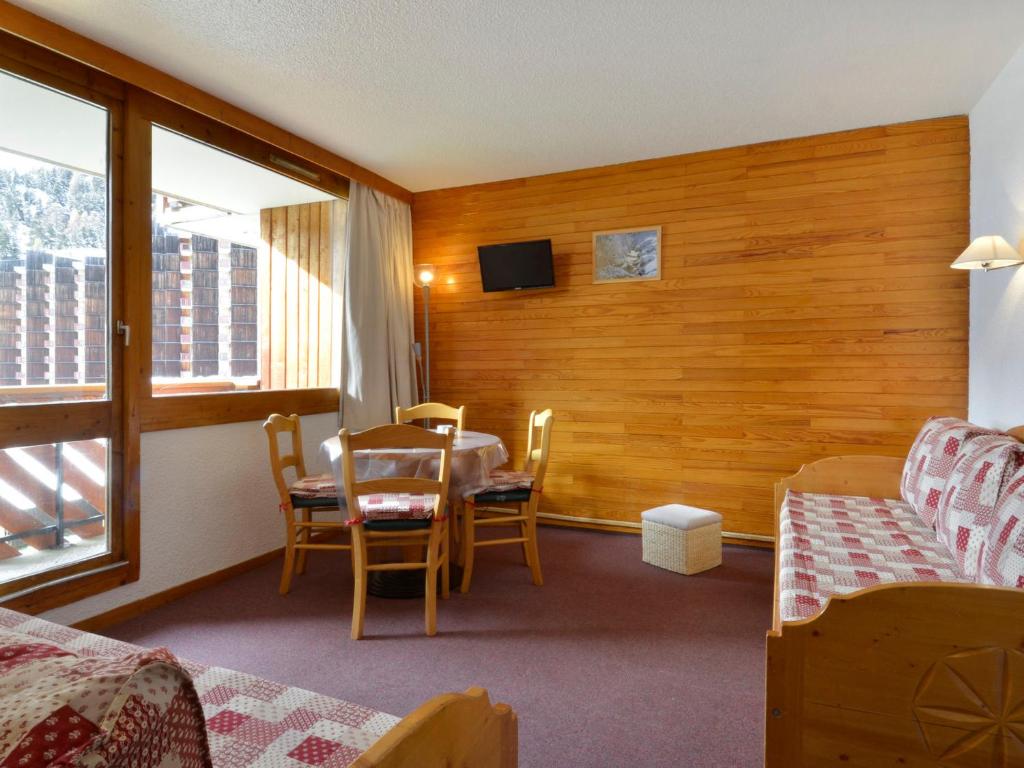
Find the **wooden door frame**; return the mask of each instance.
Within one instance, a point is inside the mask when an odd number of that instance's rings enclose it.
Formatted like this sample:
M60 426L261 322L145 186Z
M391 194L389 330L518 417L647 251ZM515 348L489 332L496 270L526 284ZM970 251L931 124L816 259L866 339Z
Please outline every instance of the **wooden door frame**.
M116 334L116 321L126 318L127 279L124 256L125 107L123 83L5 33L0 33L0 69L35 83L103 107L108 113L108 267L107 272L108 400L26 405L0 409L0 448L107 437L108 553L26 577L5 585L0 592L0 606L33 613L57 607L138 579L139 571L138 476L139 450L139 417L127 410L127 394L134 388L122 338Z

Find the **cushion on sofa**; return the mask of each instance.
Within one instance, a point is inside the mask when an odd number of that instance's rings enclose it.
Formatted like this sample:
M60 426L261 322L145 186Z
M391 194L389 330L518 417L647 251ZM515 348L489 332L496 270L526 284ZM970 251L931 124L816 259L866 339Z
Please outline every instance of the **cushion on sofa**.
M979 435L993 434L993 432L953 417L932 417L925 423L914 442L906 460L901 480L901 496L906 503L910 504L925 524L934 526L939 504L957 457L966 442Z
M0 633L0 765L23 766L131 766L137 768L207 768L211 763L202 708L190 677L167 650L139 651L115 658L83 657L54 643L4 629Z
M979 576L980 583L998 586L1024 588L1024 469L1012 477L996 506L993 522L989 529L985 544Z
M183 660L182 665L191 675L205 715L213 768L280 768L284 766L346 766L400 721L397 717L349 702L259 678L245 673ZM0 607L0 637L11 630L27 637L33 642L55 643L81 657L99 660L142 652L139 647L18 613ZM128 768L134 764L129 761L121 764Z
M789 491L781 507L778 545L780 562L779 585L780 612L783 622L813 617L822 610L831 595L848 593L879 584L928 581L955 582L965 581L949 551L936 540L934 531L921 520L909 504L896 500L800 493Z
M945 490L939 503L935 526L937 538L947 547L956 560L966 578L973 581L977 580L987 537L995 516L995 507L1010 479L1024 463L1024 451L1016 440L1004 435L993 434L974 437L965 444L956 460Z

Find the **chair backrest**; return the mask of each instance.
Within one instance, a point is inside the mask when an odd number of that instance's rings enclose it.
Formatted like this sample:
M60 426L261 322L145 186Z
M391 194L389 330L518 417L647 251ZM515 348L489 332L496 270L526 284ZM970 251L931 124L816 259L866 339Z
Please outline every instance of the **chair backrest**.
M271 469L274 481L279 493L282 504L290 504L289 490L290 484L285 476L285 470L291 467L295 469L296 479L306 476L303 452L300 417L296 414L287 416L272 413L262 425L268 437ZM290 433L291 445L290 453L282 456L279 437L282 433Z
M534 474L534 488L540 490L543 486L543 482L547 467L550 447L551 432L553 424L553 413L551 409L530 412L529 423L526 460L524 468Z
M406 408L399 406L395 408L395 424L403 424L413 420L432 419L438 419L455 422L457 429L461 432L465 426L465 406L455 407L441 403L429 402Z
M345 428L339 432L342 454L343 479L348 510L359 510L358 497L371 494L400 493L432 494L436 496L434 508L434 518L443 517L447 501L454 436L451 432L442 434L410 425L397 424L376 427L357 433L351 433ZM437 477L380 477L360 481L356 479L355 452L362 450L390 450L423 449L435 450L440 454Z

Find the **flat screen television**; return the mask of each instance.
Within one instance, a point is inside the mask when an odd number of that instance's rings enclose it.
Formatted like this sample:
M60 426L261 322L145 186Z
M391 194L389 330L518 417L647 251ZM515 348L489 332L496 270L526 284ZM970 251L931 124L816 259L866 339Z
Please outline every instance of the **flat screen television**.
M550 239L524 242L478 246L478 252L482 282L484 292L490 292L548 287L554 287L554 274Z

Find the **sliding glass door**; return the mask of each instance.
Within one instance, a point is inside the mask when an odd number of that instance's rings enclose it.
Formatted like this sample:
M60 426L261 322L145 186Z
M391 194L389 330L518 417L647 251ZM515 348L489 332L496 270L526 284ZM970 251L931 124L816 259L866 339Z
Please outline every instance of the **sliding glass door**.
M119 127L121 103L100 93L29 70L0 69L0 401L0 601L88 571L110 569L122 559L120 465L123 456L120 367L122 346L130 341L130 330L118 327L119 307L117 241L111 215L118 176L112 139Z

